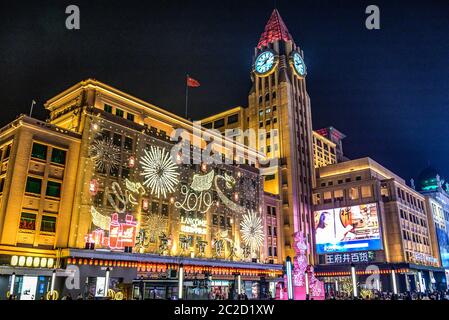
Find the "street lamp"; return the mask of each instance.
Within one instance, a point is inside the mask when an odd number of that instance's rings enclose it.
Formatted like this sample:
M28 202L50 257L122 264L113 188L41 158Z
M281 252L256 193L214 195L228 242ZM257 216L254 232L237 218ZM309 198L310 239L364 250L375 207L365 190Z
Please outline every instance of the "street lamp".
M55 282L56 276L56 270L53 270L52 275L51 282L50 291L51 299L53 299L54 291Z
M107 297L108 297L109 283L110 274L110 270L108 266L106 269L105 281L104 290L104 296Z
M393 294L396 295L397 295L398 291L397 291L396 274L394 267L392 267L391 275L392 279L393 289Z
M286 265L287 283L287 288L288 298L289 300L293 300L293 296L292 277L292 265L290 256L287 256L286 261Z
M14 289L15 279L15 272L13 272L11 276L11 280L10 293L11 297L14 293Z
M240 295L241 293L241 277L240 273L237 273L237 294Z
M308 278L309 274L309 267L308 265L305 271L305 278L306 294L306 300L309 300L309 276Z
M351 274L352 278L353 292L353 296L355 299L358 295L357 288L357 282L355 269L355 265L353 264L351 264Z
M183 264L181 264L179 265L178 280L178 298L179 300L183 299L183 287L184 275L184 271Z

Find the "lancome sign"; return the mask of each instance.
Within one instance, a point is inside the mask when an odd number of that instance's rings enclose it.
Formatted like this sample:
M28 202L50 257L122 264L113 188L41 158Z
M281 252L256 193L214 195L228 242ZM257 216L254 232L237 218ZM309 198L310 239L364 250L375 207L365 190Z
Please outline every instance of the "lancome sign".
M206 220L195 218L189 218L181 217L181 230L182 232L198 234L206 234Z

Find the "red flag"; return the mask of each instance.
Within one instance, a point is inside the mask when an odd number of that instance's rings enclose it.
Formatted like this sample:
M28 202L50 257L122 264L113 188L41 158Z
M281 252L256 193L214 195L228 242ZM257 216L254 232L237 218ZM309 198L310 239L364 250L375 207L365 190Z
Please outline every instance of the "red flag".
M187 86L190 87L199 87L200 85L200 83L196 80L188 76L187 77Z

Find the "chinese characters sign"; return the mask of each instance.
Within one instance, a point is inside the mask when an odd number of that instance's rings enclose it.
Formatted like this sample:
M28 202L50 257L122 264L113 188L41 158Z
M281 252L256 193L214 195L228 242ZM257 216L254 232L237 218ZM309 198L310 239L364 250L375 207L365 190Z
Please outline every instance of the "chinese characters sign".
M375 260L375 252L373 251L365 251L361 252L357 252L340 254L329 254L325 255L325 263L328 264L340 264L361 263L365 263L370 262Z

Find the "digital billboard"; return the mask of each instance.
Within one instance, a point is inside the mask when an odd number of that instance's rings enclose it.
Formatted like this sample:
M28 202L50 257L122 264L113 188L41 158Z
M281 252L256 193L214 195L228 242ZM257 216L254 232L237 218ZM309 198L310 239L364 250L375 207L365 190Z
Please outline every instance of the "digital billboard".
M440 256L442 265L445 268L449 268L449 237L447 231L438 227L436 227L436 231L439 247Z
M368 250L382 250L382 245L378 215L377 205L374 203L348 207L335 208L326 210L314 211L316 250L318 254L323 254L339 252L348 252Z

